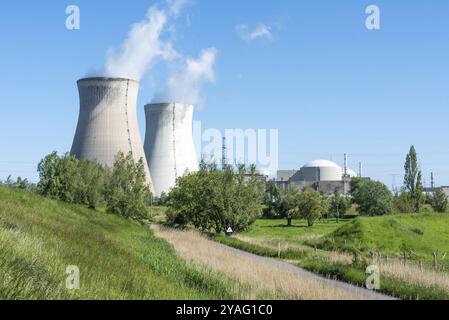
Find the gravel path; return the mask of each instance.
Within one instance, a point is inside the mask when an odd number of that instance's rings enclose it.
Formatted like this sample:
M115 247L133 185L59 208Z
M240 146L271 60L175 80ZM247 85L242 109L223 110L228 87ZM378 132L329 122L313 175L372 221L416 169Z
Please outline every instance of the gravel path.
M286 270L301 277L306 277L320 281L331 287L338 287L338 288L357 295L363 300L396 300L393 297L382 294L360 287L340 281L325 278L312 272L306 270L298 267L286 262L271 258L260 256L244 251L218 243L215 243L216 245L232 252L255 260L259 263L263 263L272 266L273 268Z
M391 300L395 298L343 282L326 278L298 267L292 264L276 259L260 256L227 246L208 239L195 231L182 231L161 227L157 225L150 225L155 235L164 239L173 245L178 254L183 258L194 263L207 266L214 270L223 272L234 278L246 283L269 289L281 289L289 296L312 300L320 299L329 300L355 299L360 300Z

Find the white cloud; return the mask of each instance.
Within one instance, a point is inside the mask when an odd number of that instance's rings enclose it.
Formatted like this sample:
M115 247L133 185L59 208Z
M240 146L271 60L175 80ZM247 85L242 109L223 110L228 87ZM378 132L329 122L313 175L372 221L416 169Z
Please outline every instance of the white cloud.
M168 60L172 60L178 56L171 43L161 40L161 35L167 23L167 15L163 10L159 10L155 5L148 10L146 19L132 26L127 38L121 45L120 50L110 49L108 52L104 70L105 76L112 77L122 77L140 80L143 76L157 59Z
M187 58L175 50L173 45L176 31L173 23L182 8L189 0L167 0L167 5L163 10L156 6L149 8L146 18L142 21L132 25L126 39L118 49L110 49L107 54L104 70L102 75L108 77L120 77L141 80L143 76L147 75L156 62L163 62L170 68L181 63L182 65L169 75L165 88L152 100L160 102L180 102L202 106L205 100L201 93L202 84L214 82L215 78L214 65L218 51L214 47L202 50L199 59ZM167 41L167 33L172 35Z
M178 17L183 8L189 1L190 0L166 0L168 5L169 9L170 12L173 16Z
M196 105L201 107L205 102L204 98L201 94L201 86L206 83L211 83L215 81L215 74L214 67L216 58L218 51L214 48L203 49L199 58L197 59L187 58L182 69L175 72L170 76L165 89L161 92L157 94L153 100L155 102L179 102Z
M273 36L271 31L271 27L267 26L268 25L262 24L258 25L256 28L252 29L247 25L241 24L243 25L238 25L236 26L236 30L238 34L242 39L246 41L250 41L258 39L263 39L272 40Z

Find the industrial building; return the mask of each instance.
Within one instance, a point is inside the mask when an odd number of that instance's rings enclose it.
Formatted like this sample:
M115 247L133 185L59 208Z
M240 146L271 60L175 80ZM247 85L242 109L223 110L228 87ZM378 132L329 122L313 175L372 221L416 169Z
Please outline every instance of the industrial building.
M193 140L193 106L180 103L160 103L158 104L150 104L145 106L146 122L146 131L144 149L151 174L154 188L154 194L159 197L163 193L168 193L176 184L177 178L183 176L185 173L198 171L198 161Z
M324 160L315 160L306 164L298 170L279 170L277 176L277 184L282 188L286 188L293 187L302 190L308 188L312 188L320 191L326 194L333 194L336 190L343 194L347 194L350 190L350 182L352 178L358 176L355 172L349 169L346 164L343 168L332 161Z
M136 162L142 159L145 165L146 179L152 191L152 182L145 156L137 119L136 108L139 85L138 81L120 78L98 78L83 78L77 82L80 99L80 108L77 128L71 150L71 154L80 159L95 161L100 164L111 167L114 163L116 155L120 152L127 154L131 152Z
M437 189L442 189L445 194L449 197L449 186L443 186L439 187L424 187L423 192L426 194L432 195Z

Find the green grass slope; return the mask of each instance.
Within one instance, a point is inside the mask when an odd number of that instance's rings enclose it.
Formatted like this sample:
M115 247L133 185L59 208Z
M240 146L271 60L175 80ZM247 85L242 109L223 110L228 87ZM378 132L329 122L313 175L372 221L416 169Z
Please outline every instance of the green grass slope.
M342 220L340 223L336 223L334 219L330 220L317 221L312 228L308 227L305 220L296 219L292 221L292 226L287 226L287 219L258 219L251 227L248 231L242 233L242 236L253 238L264 239L301 244L304 239L322 236L323 235L328 234L334 231L346 222Z
M353 221L342 226L322 239L318 241L319 247L325 249L351 250L355 249L367 252L373 250L394 256L402 256L404 245L413 251L414 259L421 260L432 261L434 251L438 251L440 254L449 253L449 215L445 214L406 214L404 215L394 215L374 217L360 217Z
M22 191L6 188L0 188L0 299L226 299L239 298L238 286L230 279L220 274L193 267L178 258L172 247L163 241L156 239L148 228L133 222L114 216L96 212L80 206L69 205L44 198ZM70 264L80 268L80 290L67 290L65 285L67 276L66 269Z

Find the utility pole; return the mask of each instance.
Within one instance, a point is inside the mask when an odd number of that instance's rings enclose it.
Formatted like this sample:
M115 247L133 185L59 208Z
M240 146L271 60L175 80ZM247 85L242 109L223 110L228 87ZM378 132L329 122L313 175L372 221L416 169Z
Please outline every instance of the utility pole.
M344 177L346 178L348 175L348 157L346 153L344 155Z

